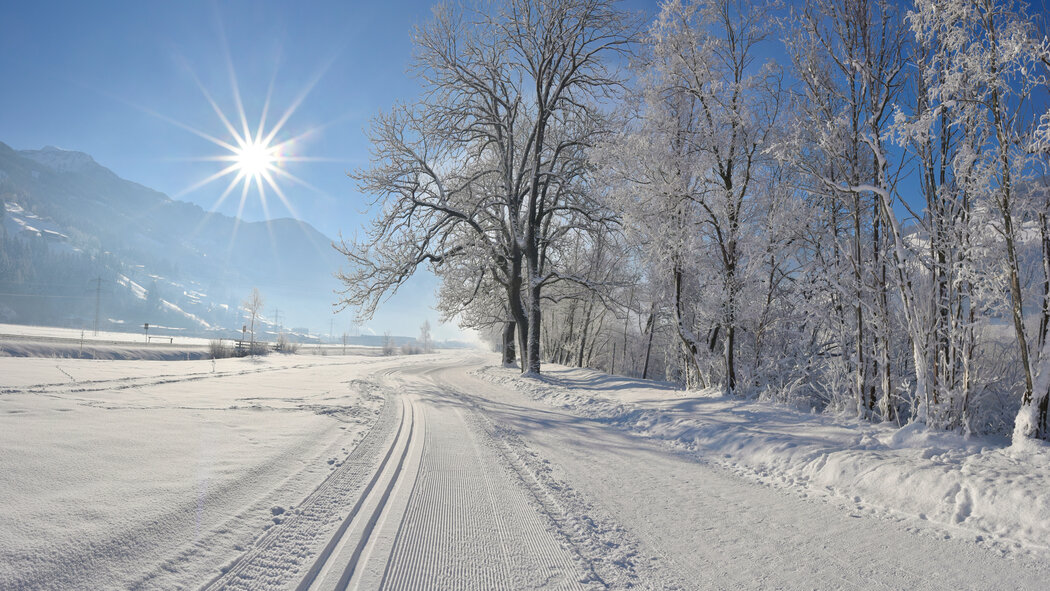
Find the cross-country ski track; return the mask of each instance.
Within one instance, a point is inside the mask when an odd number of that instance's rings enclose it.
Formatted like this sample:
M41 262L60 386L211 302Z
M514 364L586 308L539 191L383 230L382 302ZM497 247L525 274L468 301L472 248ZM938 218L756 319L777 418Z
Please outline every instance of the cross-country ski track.
M587 577L540 512L531 507L527 490L522 489L498 458L499 450L469 423L468 408L424 380L434 369L425 367L423 373L383 371L376 375L378 389L399 394L392 396L384 413L356 451L293 514L207 588L285 588L297 577L296 590L364 589L584 589ZM356 499L317 555L290 570L288 557L303 556L301 542L333 520L314 508L334 508L333 495Z
M22 405L28 414L71 403L86 413L126 410L149 414L174 409L209 417L245 412L245 400L280 417L302 417L304 428L287 436L303 438L319 425L345 421L312 444L298 443L273 454L286 463L291 453L328 459L323 471L310 462L282 471L260 460L260 473L234 479L215 501L198 496L170 517L142 516L154 530L133 521L107 532L107 539L83 540L75 526L69 539L29 549L55 556L29 556L0 534L0 587L18 589L67 587L249 589L724 589L728 588L941 589L1042 589L1050 578L1046 557L1036 553L1004 553L919 519L875 508L864 510L835 498L772 488L704 457L548 405L517 390L479 378L473 370L494 360L478 354L444 354L411 358L350 358L214 367L196 361L184 371L155 371L146 366L117 379L97 370L118 362L99 362L93 374L78 362L52 363L58 370L36 383L0 383L0 409ZM207 399L183 400L175 393L195 388L242 392L240 397L208 403ZM252 533L253 516L282 496L299 500L273 509L272 524ZM106 550L122 528L130 536L120 551ZM40 515L17 523L10 515L1 523L26 531ZM337 399L347 389L353 397Z

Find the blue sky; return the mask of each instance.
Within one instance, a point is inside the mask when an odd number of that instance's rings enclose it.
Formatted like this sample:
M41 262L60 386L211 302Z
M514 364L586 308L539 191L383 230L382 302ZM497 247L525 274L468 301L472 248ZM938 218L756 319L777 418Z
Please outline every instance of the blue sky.
M220 181L189 193L183 191L220 169L218 163L189 160L224 153L223 149L172 123L169 119L224 139L229 137L195 80L195 76L231 118L237 112L226 58L227 50L236 75L246 114L253 127L260 117L270 81L274 80L270 124L319 76L317 82L277 137L285 139L322 127L294 147L297 154L332 161L289 164L288 170L317 189L282 184L298 214L330 236L358 226L359 199L344 172L368 161L368 146L362 133L372 114L416 93L415 83L404 73L411 57L411 27L429 15L429 1L395 4L355 2L309 3L233 2L11 3L0 20L0 77L6 90L0 94L0 140L16 148L39 148L46 144L87 152L122 176L210 208L226 185ZM248 200L244 214L247 219L264 219L258 198ZM289 211L277 202L270 216L289 216ZM235 199L222 208L225 213L236 213Z
M295 154L325 161L289 163L287 170L312 187L281 182L296 215L330 236L351 235L362 225L362 201L345 172L368 161L368 146L363 133L371 114L415 93L415 84L404 72L411 56L411 27L429 15L429 2L394 4L361 2L283 3L239 2L203 2L9 2L0 21L0 140L20 150L51 145L85 152L121 176L211 209L232 176L186 193L197 182L226 166L198 159L227 152L174 122L227 140L229 136L200 88L206 89L225 113L234 118L237 111L229 65L233 66L247 118L256 125L272 80L270 126L307 88L311 89L278 135L279 141L316 129L293 147ZM423 275L410 290L387 305L368 327L413 336L425 317L437 327L433 305L434 277ZM294 215L269 192L269 216L258 198L249 196L242 217L253 220ZM460 338L457 328L448 325L434 331L439 338ZM220 211L234 216L238 199L229 198ZM350 323L349 314L340 314L339 324Z

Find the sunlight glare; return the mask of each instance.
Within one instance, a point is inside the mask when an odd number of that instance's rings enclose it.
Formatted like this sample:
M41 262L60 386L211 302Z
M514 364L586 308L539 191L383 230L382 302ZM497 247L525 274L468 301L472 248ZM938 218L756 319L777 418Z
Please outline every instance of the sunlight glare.
M235 162L239 171L248 177L256 180L274 167L278 160L275 148L267 145L257 139L241 145L234 153Z
M331 159L303 156L296 153L308 138L318 133L329 124L312 127L290 137L278 139L279 134L331 64L325 65L298 94L273 125L268 126L274 82L272 78L266 94L257 126L252 130L245 109L235 71L227 49L225 53L235 111L229 116L221 107L196 74L191 71L195 83L227 132L225 139L219 134L209 133L146 109L150 113L191 132L224 150L224 154L193 159L225 163L220 170L194 183L175 196L180 197L225 178L230 181L210 209L216 212L239 185L241 190L236 216L242 216L250 191L256 193L264 213L269 216L268 193L276 197L293 218L298 218L299 214L280 185L280 181L289 182L318 193L322 191L289 171L286 164L296 162L327 161Z

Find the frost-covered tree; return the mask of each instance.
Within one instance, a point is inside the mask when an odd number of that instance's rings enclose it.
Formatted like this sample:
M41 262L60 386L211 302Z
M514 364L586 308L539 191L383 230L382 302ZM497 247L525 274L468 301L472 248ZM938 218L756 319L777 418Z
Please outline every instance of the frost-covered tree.
M930 114L942 116L945 127L959 129L963 148L950 164L955 175L963 175L975 194L989 195L989 208L996 213L992 227L1001 240L1002 263L1001 270L1009 295L1009 308L1024 385L1014 433L1015 439L1040 435L1045 429L1045 417L1039 417L1050 383L1050 354L1032 348L1025 319L1022 267L1021 227L1026 217L1021 188L1034 169L1031 132L1036 128L1026 104L1034 90L1045 83L1037 73L1045 45L1035 41L1033 24L1022 3L1009 0L969 0L961 3L938 0L918 0L908 18L917 41L933 48L924 63L930 82L925 89L928 100L940 109Z
M428 320L424 320L423 324L420 327L420 334L419 341L423 353L429 353L433 352L433 343L430 324Z
M756 281L754 257L765 249L763 175L768 173L769 157L764 153L775 130L781 104L781 75L774 65L756 63L756 52L769 33L769 11L764 7L726 0L678 1L666 2L648 34L648 49L639 61L640 88L637 127L608 146L602 157L612 182L623 182L619 203L639 244L645 244L644 264L655 266L670 295L670 308L687 367L686 380L691 386L719 383L730 393L738 389L738 351L746 303L755 301L750 292ZM712 365L714 351L718 350L719 364Z
M912 352L912 367L917 399L925 399L927 357L924 345L926 315L920 299L923 292L916 282L910 245L898 216L900 160L888 143L887 132L892 121L893 107L904 96L907 32L896 4L886 1L852 0L844 2L818 1L807 3L787 21L794 34L787 41L794 72L800 83L795 102L796 114L789 133L776 151L781 161L800 170L813 211L823 219L813 241L817 251L810 258L815 292L835 319L824 327L844 362L839 369L850 372L851 405L861 417L877 415L892 421L896 408L892 353L895 348L894 315L889 289L894 283Z
M548 305L544 320L542 333L546 358L557 363L582 367L595 365L599 356L609 357L617 343L609 343L609 329L615 316L630 314L623 299L627 290L634 282L633 268L628 264L629 258L619 234L615 232L597 231L589 234L576 234L575 239L553 253L562 280L550 286L544 298ZM602 362L603 369L612 370L615 364Z
M243 309L249 318L249 329L250 335L249 353L253 355L256 353L255 340L255 323L263 308L264 304L263 298L258 288L253 287L248 297L242 304Z

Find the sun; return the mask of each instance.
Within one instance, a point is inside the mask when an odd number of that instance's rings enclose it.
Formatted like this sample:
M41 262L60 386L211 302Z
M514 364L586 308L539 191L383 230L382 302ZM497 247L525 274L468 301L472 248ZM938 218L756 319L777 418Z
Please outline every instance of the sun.
M273 171L280 162L280 155L277 147L271 146L263 140L248 138L248 141L241 143L233 152L233 161L237 167L239 174L250 180L257 180Z
M192 159L223 163L221 169L181 191L177 196L182 196L224 178L229 181L210 209L217 211L231 194L240 193L235 219L240 219L250 193L255 193L266 217L270 217L270 204L268 194L276 196L287 211L297 218L298 213L281 186L281 181L292 183L318 193L322 191L288 171L288 163L320 161L328 159L302 156L297 149L306 138L320 131L321 127L313 127L290 137L278 137L285 125L301 103L315 82L308 86L272 125L267 124L271 97L268 91L257 126L249 125L235 78L230 74L234 90L235 110L232 117L227 115L199 81L198 85L226 131L225 138L218 134L208 133L166 117L162 118L197 135L224 150L223 154Z
M222 163L221 168L178 193L178 197L194 192L221 179L228 179L228 183L210 209L216 212L232 194L240 193L235 219L240 220L250 193L255 193L267 219L270 215L270 201L267 194L274 196L295 219L298 214L282 187L286 182L298 185L314 193L324 193L289 170L289 163L331 160L326 158L306 157L301 154L303 141L318 133L329 124L311 127L296 134L282 133L288 122L327 69L322 68L275 121L269 121L272 94L274 87L272 80L265 97L257 125L251 125L243 104L237 78L227 52L227 67L229 71L234 110L229 116L195 74L194 80L221 123L225 133L210 133L152 111L148 109L144 110L192 133L225 150L221 154L190 159Z

